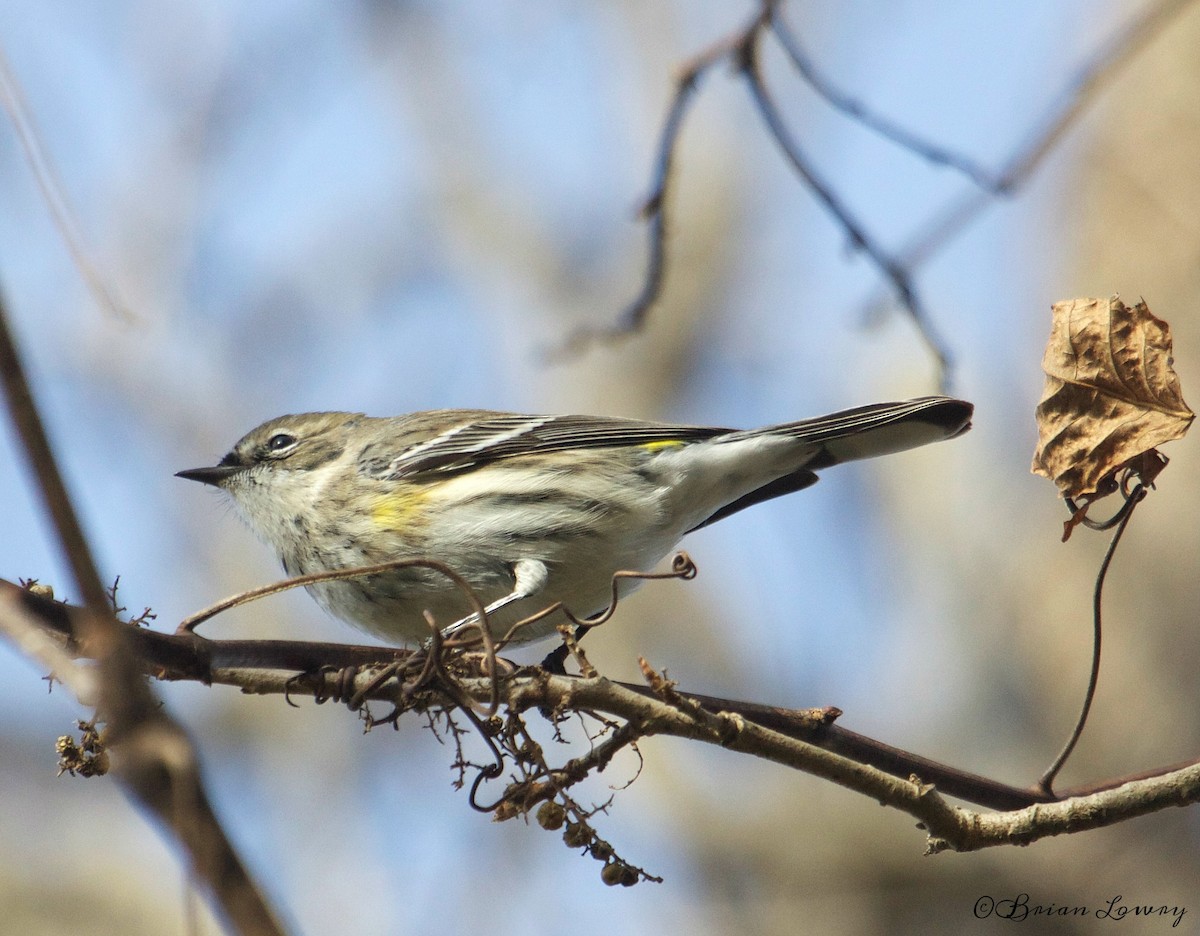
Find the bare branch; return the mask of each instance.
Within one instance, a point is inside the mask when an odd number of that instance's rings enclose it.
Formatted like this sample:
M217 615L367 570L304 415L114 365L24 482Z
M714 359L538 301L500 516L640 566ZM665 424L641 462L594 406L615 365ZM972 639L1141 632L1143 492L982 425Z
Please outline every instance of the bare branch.
M991 188L998 194L1012 195L1023 187L1104 87L1115 79L1123 67L1196 0L1160 0L1145 7L1133 21L1093 54L1077 72L1062 94L1060 103L1014 152L999 171ZM994 199L987 192L975 191L966 194L941 212L911 238L908 244L896 252L896 261L905 269L914 271L927 262L958 235L993 203ZM881 296L869 304L872 309L879 307L885 300Z
M1033 804L990 815L949 805L936 787L918 773L905 779L766 727L737 714L689 705L695 698L675 692L669 700L600 677L586 679L525 672L505 680L505 701L514 709L580 710L606 713L636 727L636 737L668 735L696 740L752 755L819 776L908 813L921 822L929 833L928 854L949 850L969 851L1001 844L1028 844L1040 838L1111 825L1172 806L1200 802L1200 764L1192 762L1151 775L1082 789L1061 800ZM282 691L286 680L261 672L255 691ZM214 671L214 681L244 681L246 672ZM486 679L467 680L461 684L469 691L482 694L488 691ZM535 800L549 797L549 789L526 794ZM613 746L628 744L632 735L627 732Z
M933 854L944 850L969 851L1004 844L1025 845L1046 837L1100 828L1175 806L1186 806L1200 801L1200 764L1193 763L1167 773L1131 781L1117 787L1071 797L1047 804L1036 804L1021 810L992 814L981 814L951 807L931 790L921 816L930 836L927 853Z
M980 162L924 139L839 90L821 75L779 12L783 0L762 0L747 25L715 42L681 69L660 136L650 191L640 214L649 222L647 269L638 295L611 326L588 326L574 331L557 351L557 355L579 353L593 342L617 340L640 330L663 291L667 268L666 241L675 154L684 120L704 73L720 62L731 58L747 80L756 105L770 133L795 171L846 233L854 247L864 253L888 283L935 360L942 390L950 385L952 364L946 342L937 334L913 280L922 265L993 203L995 196L1010 195L1024 185L1106 83L1111 82L1127 62L1165 28L1193 0L1164 0L1147 8L1113 39L1089 58L1065 89L1061 103L996 172L989 172ZM817 174L788 130L757 65L757 52L763 33L772 33L801 77L834 108L868 128L934 164L952 167L978 186L939 215L904 248L894 253L883 250L832 187ZM872 311L881 307L883 298L870 302Z
M392 722L405 710L459 710L470 717L474 704L485 705L499 694L505 720L535 709L549 714L552 721L571 711L602 718L612 733L589 754L558 767L549 766L539 750L531 754L522 741L489 742L497 763L518 755L526 775L489 808L524 811L543 801L559 798L588 771L601 769L614 753L646 737L665 734L714 744L812 773L909 813L931 830L931 851L1025 841L1073 828L1078 801L1103 804L1105 814L1093 824L1112 824L1170 804L1195 801L1198 789L1191 779L1198 761L1088 784L1055 795L1036 787L1016 788L952 768L850 732L834 723L841 713L836 709L788 710L683 692L644 665L648 685L623 684L596 675L586 678L552 674L538 668L520 668L485 653L440 649L441 660L430 667L425 651L274 641L215 641L130 628L145 669L162 679L191 679L236 686L256 695L310 693L318 700L381 700L393 706L393 713L372 723ZM0 597L9 594L71 653L81 652L73 636L73 611L0 581ZM941 796L949 795L1013 815L1042 816L1034 807L1056 806L1047 825L985 823L981 814L946 805ZM472 790L500 775L494 765L482 768ZM496 733L475 718L476 730L488 740ZM1153 805L1147 807L1135 794L1144 788ZM1177 785L1174 801L1164 791L1164 783Z
M76 656L66 650L68 644L62 632L47 628L45 616L34 615L21 599L20 593L0 587L0 630L21 652L47 669L50 679L64 684L84 707L95 708L99 694L99 688L95 671L76 662Z
M44 151L30 117L19 85L9 67L6 54L0 48L0 106L7 114L53 222L62 237L75 264L93 298L102 309L126 323L135 322L135 317L106 284L103 277L89 257L87 249L73 219L73 214L51 163Z
M594 342L614 342L640 330L662 292L666 267L666 243L668 231L667 207L673 175L672 171L677 143L686 113L696 91L702 68L694 63L680 73L662 130L653 172L652 189L638 211L638 217L648 224L648 259L643 281L638 294L612 324L607 326L584 326L571 333L559 347L551 352L551 358L562 358L580 353Z
M10 415L86 606L67 615L78 648L97 661L95 684L89 684L87 697L95 704L98 719L106 723L113 772L139 803L150 810L186 849L194 875L205 883L219 908L239 933L274 934L283 932L231 846L204 793L195 752L185 732L166 713L145 681L145 663L134 649L132 636L137 631L117 622L86 539L60 473L31 392L8 324L7 313L0 297L0 378ZM11 617L3 630L21 635L28 630L28 622L13 614L14 598L6 593L5 606ZM70 678L70 671L58 665L56 671ZM43 645L39 652L54 657Z
M997 179L983 166L967 156L945 148L910 131L891 119L873 111L864 104L838 89L822 74L801 44L795 33L776 9L771 21L771 30L797 71L810 87L832 107L861 125L931 163L956 170L982 189L998 195L1001 191Z
M38 484L43 503L51 518L66 559L86 604L102 616L108 609L106 593L76 512L71 502L34 401L9 323L5 301L0 295L0 379L10 418Z
M684 120L704 73L731 54L746 31L758 31L765 24L765 14L759 10L744 30L722 38L694 57L680 68L661 133L654 166L650 193L643 202L637 215L648 224L648 260L642 285L637 296L610 326L586 326L575 330L552 356L559 357L580 353L594 342L613 342L639 331L662 293L666 270L666 241L668 233L668 208L676 151ZM766 0L767 7L773 0Z
M950 386L952 362L946 345L937 335L918 295L909 271L894 260L872 236L828 183L818 175L791 135L764 82L758 65L757 46L761 32L747 33L739 49L738 67L747 80L757 107L771 134L786 158L817 199L844 230L855 248L862 251L892 285L901 303L908 312L937 365L939 387L943 392Z
M640 294L613 325L605 327L588 326L575 331L558 353L577 353L596 340L612 341L639 331L662 292L665 275L668 196L674 158L683 121L703 73L728 58L747 79L755 102L771 134L798 175L847 234L853 246L864 253L892 285L903 307L908 311L937 365L939 386L943 391L950 385L950 357L946 344L937 336L907 270L893 260L871 236L829 184L818 176L791 136L766 87L757 64L757 46L764 32L773 28L778 32L776 12L781 0L760 0L759 8L743 28L721 39L697 55L681 70L660 139L651 194L646 201L641 214L650 221L648 266ZM799 68L802 57L797 44L788 50ZM792 38L787 33L781 41Z

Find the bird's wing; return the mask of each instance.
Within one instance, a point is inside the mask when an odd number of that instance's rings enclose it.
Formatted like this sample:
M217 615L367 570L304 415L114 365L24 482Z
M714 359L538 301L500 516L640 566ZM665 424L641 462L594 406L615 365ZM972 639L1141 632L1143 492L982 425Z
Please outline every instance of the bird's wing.
M542 416L480 411L464 411L456 421L454 412L443 411L436 417L441 430L435 434L420 432L397 453L394 447L386 460L381 458L382 452L364 453L364 470L375 477L390 480L409 478L429 472L452 472L505 458L566 450L679 443L710 438L728 433L729 429L654 423L622 418L568 415Z

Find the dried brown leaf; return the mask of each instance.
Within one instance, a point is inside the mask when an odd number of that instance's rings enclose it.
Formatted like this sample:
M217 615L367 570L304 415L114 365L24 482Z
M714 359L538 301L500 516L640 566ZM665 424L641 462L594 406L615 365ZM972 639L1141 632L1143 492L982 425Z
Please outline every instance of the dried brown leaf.
M1172 343L1168 324L1154 316L1143 301L1131 308L1114 296L1110 299L1081 298L1054 304L1051 334L1044 355L1045 389L1036 411L1039 439L1031 470L1054 480L1065 497L1075 498L1097 493L1098 487L1121 467L1165 442L1182 437L1195 416L1182 398L1179 380L1172 367Z

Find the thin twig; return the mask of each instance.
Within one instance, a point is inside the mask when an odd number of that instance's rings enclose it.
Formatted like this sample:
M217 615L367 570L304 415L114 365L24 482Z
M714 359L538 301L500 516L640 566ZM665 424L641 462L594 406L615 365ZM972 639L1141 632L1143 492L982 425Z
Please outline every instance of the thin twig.
M325 582L347 580L407 568L419 567L431 569L444 575L467 595L474 598L473 591L465 579L444 563L420 558L414 559L393 560L378 564L312 573L292 577L241 592L221 600L183 619L176 627L177 634L194 632L199 625L224 612L260 599L292 589ZM473 602L477 611L483 608L476 596Z
M790 133L763 80L758 64L758 41L760 32L748 34L739 49L739 69L746 78L758 109L783 154L817 199L844 230L854 248L861 250L892 285L900 301L910 315L938 368L939 386L944 392L950 384L951 358L945 342L938 336L918 295L909 271L888 254L827 182L819 176Z
M680 76L663 128L656 158L651 192L638 210L638 218L647 223L648 259L642 283L638 294L609 326L583 326L570 333L560 346L549 351L547 357L553 361L576 355L594 342L613 342L641 330L650 312L661 296L665 279L668 224L667 208L673 176L672 171L677 140L682 128L684 117L695 93L700 75L700 71L690 70Z
M558 348L551 350L548 355L551 359L559 359L580 353L593 343L615 341L639 332L662 293L667 269L666 243L669 227L668 210L674 179L675 156L685 117L705 72L729 55L741 39L744 30L719 40L686 63L679 71L657 148L650 192L638 211L639 218L647 223L648 257L642 284L637 295L612 324L605 326L584 326L573 331ZM761 29L764 21L763 13L758 12L745 29Z
M938 336L919 297L911 276L875 241L829 184L819 177L790 134L765 85L757 65L757 47L763 33L775 22L779 0L761 0L760 7L745 26L720 40L692 59L681 72L660 140L652 193L643 210L650 220L650 255L643 287L636 300L613 325L605 328L585 327L572 334L563 349L573 354L595 340L619 338L640 329L662 290L666 267L665 250L667 197L674 157L682 122L703 73L725 58L733 58L736 66L748 80L754 100L770 132L794 170L845 231L855 249L863 251L893 287L902 306L906 309L935 360L941 390L949 388L951 361L946 343ZM796 45L794 60L803 58ZM793 38L787 33L781 41Z
M771 133L795 170L846 232L855 248L863 251L892 285L936 362L939 388L949 388L951 363L947 345L938 337L918 296L910 274L898 264L872 238L830 186L820 179L791 137L768 92L757 67L757 45L764 31L780 21L775 14L781 0L762 0L758 9L745 26L721 39L692 59L681 71L661 134L652 189L641 213L650 221L648 269L638 296L613 325L605 327L588 326L574 331L557 353L577 353L590 343L627 336L640 329L662 292L666 266L667 203L675 152L684 118L702 75L716 64L732 56L739 70L748 78L755 101ZM800 70L805 71L803 54L786 28L775 31ZM843 108L850 102L844 98L835 98ZM942 161L953 163L957 161L947 156Z
M567 607L563 601L558 601L513 624L502 641L502 645L508 644L520 630L553 615L559 614L565 617L574 629L574 639L578 640L590 630L607 622L615 614L619 601L619 591L622 580L656 581L674 579L688 581L694 579L698 570L687 552L680 550L673 557L671 570L664 572L644 572L632 570L618 570L612 575L610 585L610 601L607 607L590 617L580 618ZM565 641L543 659L542 666L554 672L563 672L563 667L568 656L578 652L578 646L573 650L570 642Z
M137 320L123 303L118 300L88 256L88 252L73 220L73 212L69 206L53 167L42 146L25 103L20 87L9 67L6 54L0 48L0 105L8 116L54 224L62 237L75 264L93 298L101 308L128 324Z
M771 19L771 30L797 71L813 90L832 107L864 127L931 163L956 170L981 189L997 195L1002 191L995 176L975 160L925 139L889 118L875 112L862 103L839 89L821 73L790 27L777 11Z
M1146 495L1146 489L1139 484L1130 492L1127 505L1106 552L1099 569L1093 592L1093 650L1089 677L1084 699L1078 719L1066 743L1058 755L1038 781L1038 787L1049 795L1053 794L1053 781L1072 753L1085 727L1098 683L1101 658L1102 628L1102 599L1104 582L1116 549L1132 517L1135 507Z
M1060 97L1061 102L1013 153L995 177L994 191L1011 196L1024 186L1105 86L1113 81L1123 68L1195 0L1161 0L1145 7L1130 23L1090 56L1067 84ZM985 192L973 191L954 201L926 224L895 255L898 264L909 271L915 271L927 262L995 202ZM868 309L871 313L886 302L884 296L868 301Z

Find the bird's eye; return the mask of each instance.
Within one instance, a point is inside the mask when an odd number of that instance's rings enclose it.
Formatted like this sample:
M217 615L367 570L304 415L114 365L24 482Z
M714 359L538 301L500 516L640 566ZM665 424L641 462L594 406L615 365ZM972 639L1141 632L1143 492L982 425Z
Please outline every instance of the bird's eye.
M296 437L286 433L277 433L269 438L266 445L268 451L275 452L280 452L292 446L297 442Z

